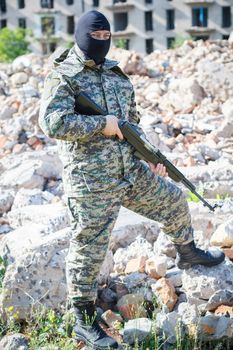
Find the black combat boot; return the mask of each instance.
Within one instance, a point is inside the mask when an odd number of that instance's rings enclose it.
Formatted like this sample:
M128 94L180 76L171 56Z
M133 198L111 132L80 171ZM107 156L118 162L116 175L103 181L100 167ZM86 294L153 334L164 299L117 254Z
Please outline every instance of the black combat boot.
M175 246L177 250L177 255L176 262L177 266L181 269L186 269L190 268L195 265L199 265L198 264L210 267L216 265L217 265L224 261L225 257L224 253L220 251L205 251L200 249L196 247L194 241L191 242L185 245L179 245L175 244Z
M108 336L100 326L96 320L96 313L95 309L94 302L89 302L79 306L75 305L74 308L75 314L77 318L76 325L74 331L76 334L75 338L84 341L86 345L91 347L91 349L100 350L105 350L116 349L118 348L118 344L112 337Z

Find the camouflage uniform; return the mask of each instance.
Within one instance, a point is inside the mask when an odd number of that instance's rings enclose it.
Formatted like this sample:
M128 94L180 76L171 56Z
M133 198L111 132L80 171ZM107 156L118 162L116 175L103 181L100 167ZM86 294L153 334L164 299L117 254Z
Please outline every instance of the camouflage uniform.
M71 217L72 235L69 252L66 260L68 293L69 299L75 301L95 300L96 296L96 279L108 247L109 236L116 220L121 205L149 218L162 223L164 232L168 234L174 243L187 243L193 240L193 231L187 203L183 194L180 189L168 180L153 173L145 163L140 161L134 156L132 147L125 141L121 141L116 137L105 137L101 132L106 124L105 117L97 115L88 116L74 113L75 97L81 90L86 92L92 99L109 113L121 119L126 119L135 124L139 123L139 117L136 111L133 86L130 81L117 66L117 62L106 59L101 69L95 69L93 60L84 60L82 54L76 45L69 51L64 52L56 62L56 66L49 74L46 79L40 114L40 125L45 134L58 140L58 150L64 166L63 181Z

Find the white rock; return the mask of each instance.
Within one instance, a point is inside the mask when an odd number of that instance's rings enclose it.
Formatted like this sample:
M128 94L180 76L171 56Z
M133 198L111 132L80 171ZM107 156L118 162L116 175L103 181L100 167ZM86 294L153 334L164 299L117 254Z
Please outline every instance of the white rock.
M212 245L226 247L232 247L233 245L233 218L229 220L220 225L214 233L212 237L211 238L210 242Z
M115 252L114 257L114 263L116 264L123 263L125 266L129 260L132 259L136 258L140 256L144 256L146 258L153 256L152 245L142 237L139 235L134 242L130 244L127 248L120 248Z
M14 199L12 192L8 191L3 191L5 192L0 191L0 214L2 214L8 212L10 210L13 203Z
M5 135L10 135L11 140L14 141L18 141L19 136L22 131L23 127L21 123L20 116L19 118L9 119L2 125L2 130Z
M200 317L198 323L198 327L199 331L203 333L203 340L204 339L221 339L225 337L227 337L231 338L233 334L233 321L231 318L223 317L218 317L212 314L210 314L203 317ZM213 330L214 334L212 335L207 334L203 332L203 329L209 329Z
M37 163L32 161L25 161L25 162L21 164L18 168L14 168L3 173L1 177L3 186L7 187L14 186L18 187L19 188L23 187L26 188L40 188L42 189L44 185L44 178L36 173L36 169Z
M153 250L156 255L162 255L164 254L169 257L176 257L176 250L174 245L169 239L167 235L166 235L162 232L160 232L160 233L157 240L154 244Z
M28 340L25 335L18 333L14 333L16 334L6 335L1 339L0 344L0 349L5 350L29 350L29 347Z
M61 178L62 168L61 162L57 155L47 151L43 151L33 152L27 152L17 155L16 158L14 154L7 157L7 159L3 160L2 163L5 168L5 170L0 177L1 184L6 187L10 187L15 186L19 188L23 187L26 188L38 188L42 189L44 184L45 180L51 177L54 178Z
M224 115L227 120L232 122L233 118L233 98L228 99L226 102L225 101L222 105L222 111Z
M167 263L168 258L164 256L159 256L155 257L150 258L153 260L154 264L154 266L153 266L156 272L160 277L164 277L166 274L168 266L168 261ZM146 268L145 272L148 273L147 269Z
M233 32L231 32L231 33L228 40L230 42L228 43L233 43Z
M180 303L178 307L178 313L181 317L183 322L187 325L192 325L197 323L199 315L197 306L195 305L191 305L190 303L184 302L182 303Z
M13 228L16 228L26 224L33 223L41 224L49 227L49 232L54 232L63 229L69 225L69 219L68 212L67 208L59 204L49 204L45 205L31 205L27 206L17 209L13 210L8 213L8 217L10 224Z
M39 307L42 305L46 307L56 309L60 311L64 310L67 294L65 276L65 266L64 262L68 249L68 238L70 233L70 229L66 229L41 237L40 231L36 232L32 236L29 230L25 236L24 241L21 234L17 239L18 233L13 231L5 236L1 248L5 246L5 255L14 256L8 265L3 282L3 292L0 298L0 312L5 316L4 312L9 306L13 306L15 311L18 311L20 318L24 319L30 312L31 307ZM18 246L17 253L15 250L17 240L25 243Z
M0 255L5 257L9 261L15 261L20 252L29 247L32 249L32 247L39 245L41 240L45 236L51 233L48 226L38 223L29 223L23 225L12 231L4 237L1 242L0 251Z
M125 286L130 290L134 291L136 287L141 287L139 286L145 285L145 283L147 279L148 276L146 274L138 272L135 272L125 276L120 276L120 279Z
M202 155L205 159L214 160L216 160L220 158L220 155L218 151L213 149L208 146L204 144L199 144L197 147L197 149Z
M175 267L170 269L169 269L166 274L165 278L169 280L174 287L178 287L182 286L182 272L179 268Z
M233 265L230 261L226 260L226 261L216 266L209 268L199 265L183 272L182 279L182 287L187 297L188 302L195 299L207 300L217 291L221 289L226 289L233 290L233 285L232 281L233 277L233 271L232 267Z
M176 338L177 328L179 326L179 322L181 318L181 317L176 311L172 311L171 313L165 314L161 312L157 314L156 319L156 326L160 329L162 333L164 338L166 339L168 343L173 344L176 342Z
M162 91L159 83L155 82L151 84L144 90L144 95L146 98L146 99L150 101L158 98L162 93Z
M190 167L180 167L179 170L192 182L197 185L199 183L204 184L205 192L205 197L216 198L217 195L224 195L228 194L229 196L233 195L233 165L228 160L219 158L217 161L211 162L207 165L203 165Z
M233 292L232 290L228 290L224 289L226 290L220 290L213 294L205 306L205 310L210 311L214 311L218 306L222 305L233 306Z
M205 89L205 91L213 96L221 98L223 101L229 98L233 87L233 72L225 65L217 61L211 61L208 59L199 61L197 65L198 81L201 86Z
M119 214L112 233L110 239L110 248L115 252L118 248L123 247L121 248L127 247L136 240L139 235L145 239L150 243L153 244L156 240L160 231L159 225L155 222L133 212L123 207L121 207Z
M29 205L37 205L50 204L53 200L55 197L53 194L47 191L43 191L39 189L29 189L21 188L16 194L12 208L13 210L19 208Z
M144 318L139 318L131 320L130 320L124 324L123 337L124 342L129 344L131 345L136 342L136 341L141 342L146 339L146 337L150 334L152 327L152 322L150 319Z
M3 234L5 234L11 231L12 230L10 226L6 224L2 224L4 225L0 225L0 235Z
M12 63L12 68L15 73L18 72L23 72L25 68L26 68L30 67L31 63L31 61L29 57L29 55L21 55L23 56L18 56Z
M177 79L173 81L170 86L169 92L162 97L161 102L161 108L169 109L169 107L173 109L177 114L178 112L185 113L190 113L194 109L195 105L200 103L204 97L204 91L195 78L184 78L182 79Z
M16 112L15 108L10 107L6 106L3 106L2 110L1 108L0 116L0 120L8 119L12 118L13 114Z
M29 77L28 76L25 72L20 72L13 74L11 77L11 82L14 87L20 86L21 84L25 84L28 80Z

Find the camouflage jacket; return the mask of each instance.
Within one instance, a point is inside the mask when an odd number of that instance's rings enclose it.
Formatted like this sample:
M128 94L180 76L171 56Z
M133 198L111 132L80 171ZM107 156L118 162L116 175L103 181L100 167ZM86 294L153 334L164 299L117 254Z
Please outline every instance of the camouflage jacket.
M81 91L85 92L109 114L115 115L120 119L126 119L136 124L140 121L136 108L133 86L129 79L119 68L116 61L106 59L100 70L96 68L93 60L86 60L76 45L71 49L64 52L55 60L53 68L46 78L42 97L39 120L40 127L47 136L57 139L59 155L63 163L63 180L65 191L69 196L73 195L78 196L92 191L105 190L106 191L125 186L125 181L133 181L131 169L136 164L133 164L133 149L126 141L121 141L116 137L106 137L101 132L106 124L106 117L99 115L84 115L75 113L74 109L76 96Z

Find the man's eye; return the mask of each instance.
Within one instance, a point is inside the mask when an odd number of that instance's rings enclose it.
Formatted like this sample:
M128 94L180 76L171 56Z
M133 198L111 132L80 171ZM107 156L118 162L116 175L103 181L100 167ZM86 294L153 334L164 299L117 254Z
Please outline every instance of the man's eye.
M98 40L104 39L105 40L110 38L110 34L106 34L102 36L103 35L96 34L92 33L94 34L91 34L91 37L95 39L100 39Z

